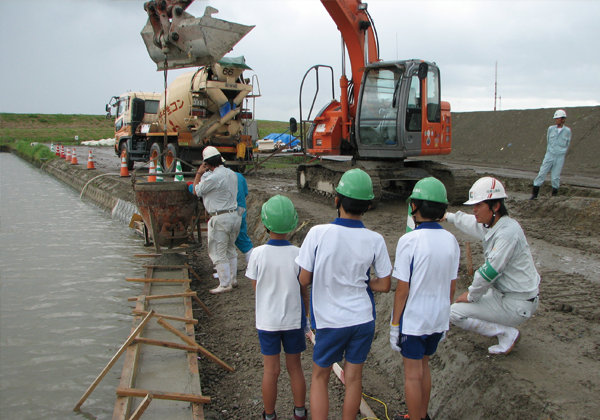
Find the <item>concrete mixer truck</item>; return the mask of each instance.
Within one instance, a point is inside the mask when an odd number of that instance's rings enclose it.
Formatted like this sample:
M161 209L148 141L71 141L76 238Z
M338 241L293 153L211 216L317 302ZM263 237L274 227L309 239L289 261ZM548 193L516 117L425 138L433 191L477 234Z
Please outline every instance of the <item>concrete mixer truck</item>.
M148 162L151 158L160 163L164 172L175 171L175 157L191 164L200 164L202 151L206 145L215 146L222 154L231 168L243 172L247 163L252 159L252 129L253 116L247 101L260 95L253 94L253 85L244 76L243 71L251 69L245 63L244 57L232 58L224 58L213 64L179 75L168 87L166 93L129 92L112 98L106 106L107 118L111 118L115 109L115 153L120 156L124 155L129 169L133 169L134 162Z

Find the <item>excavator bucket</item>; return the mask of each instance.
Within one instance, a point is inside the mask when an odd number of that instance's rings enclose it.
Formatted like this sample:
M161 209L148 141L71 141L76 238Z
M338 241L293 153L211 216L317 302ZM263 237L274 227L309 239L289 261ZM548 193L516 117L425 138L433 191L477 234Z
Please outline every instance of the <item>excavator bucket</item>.
M210 65L218 61L226 54L254 27L230 22L214 18L210 15L219 11L210 6L206 8L204 16L197 18L185 11L178 16L174 14L167 34L162 33L157 36L150 18L141 33L151 59L156 63L158 71L165 69L165 59L167 69L171 69L204 66Z

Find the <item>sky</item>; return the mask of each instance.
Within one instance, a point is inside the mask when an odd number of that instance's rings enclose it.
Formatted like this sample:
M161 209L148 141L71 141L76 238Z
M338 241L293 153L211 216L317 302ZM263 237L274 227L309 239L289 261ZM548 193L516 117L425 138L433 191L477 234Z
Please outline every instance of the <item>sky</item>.
M547 1L477 0L458 1L400 0L370 0L367 5L379 36L380 58L387 61L417 58L438 63L441 72L442 100L450 102L453 112L490 111L494 109L495 70L497 65L497 109L502 110L600 105L600 25L596 24L600 11L600 1L551 0ZM103 114L110 97L130 91L163 91L164 77L148 55L140 33L148 19L141 0L0 0L0 113ZM261 95L252 106L256 119L284 121L299 117L299 90L303 76L312 65L333 65L337 98L342 61L340 35L333 21L319 0L196 0L186 11L199 18L209 4L220 12L212 17L256 27L226 56L234 57L243 55L253 72L245 71L245 77L257 76ZM331 99L330 79L325 79L315 107L319 109ZM172 80L187 69L168 71L168 81ZM312 96L305 94L303 98L304 116ZM304 92L313 91L308 83Z

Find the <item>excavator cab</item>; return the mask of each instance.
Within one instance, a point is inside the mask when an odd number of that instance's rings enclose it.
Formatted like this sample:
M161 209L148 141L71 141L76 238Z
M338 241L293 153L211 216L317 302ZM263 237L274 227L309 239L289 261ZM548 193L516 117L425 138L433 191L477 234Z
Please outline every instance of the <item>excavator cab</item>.
M403 158L422 155L449 154L451 145L449 127L450 109L441 102L439 70L435 64L414 60L406 61L373 63L365 68L359 97L355 130L355 145L360 158ZM442 124L442 113L444 117L446 124Z

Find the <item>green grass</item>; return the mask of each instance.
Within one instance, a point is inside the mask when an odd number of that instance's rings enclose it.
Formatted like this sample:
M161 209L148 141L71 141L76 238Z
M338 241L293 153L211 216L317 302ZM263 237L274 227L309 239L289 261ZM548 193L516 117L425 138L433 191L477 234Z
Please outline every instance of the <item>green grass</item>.
M35 142L73 144L88 140L97 140L114 137L113 121L108 119L101 115L50 114L22 114L0 113L0 144L10 144L21 140L28 143ZM75 141L75 136L79 136L79 142Z
M31 144L24 141L17 141L13 146L19 154L24 158L32 162L40 164L44 161L46 161L58 158L47 146L40 144L36 145L32 147Z
M106 119L104 115L58 114L22 114L0 113L0 144L9 145L21 141L28 143L34 142L47 143L79 144L74 140L75 136L79 136L79 141L96 140L114 137L113 119ZM288 129L290 123L276 121L258 120L259 135L260 139L273 132L282 133Z

